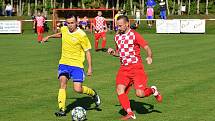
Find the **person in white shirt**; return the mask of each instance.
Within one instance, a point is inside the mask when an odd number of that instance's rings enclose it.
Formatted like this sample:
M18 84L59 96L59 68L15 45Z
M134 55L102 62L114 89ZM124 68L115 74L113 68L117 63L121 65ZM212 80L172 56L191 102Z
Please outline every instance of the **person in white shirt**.
M140 24L140 18L141 14L139 9L137 9L136 12L136 23Z
M12 12L13 8L11 4L9 2L6 6L5 10L6 12L7 17L8 16L12 16Z

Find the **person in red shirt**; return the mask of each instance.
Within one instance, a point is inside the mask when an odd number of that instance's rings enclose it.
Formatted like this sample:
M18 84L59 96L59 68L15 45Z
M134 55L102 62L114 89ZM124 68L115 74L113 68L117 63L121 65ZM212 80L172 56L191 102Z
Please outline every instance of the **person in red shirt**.
M44 31L44 27L45 19L41 14L40 11L35 18L34 22L34 26L32 27L35 27L36 26L38 38L37 39L39 43L42 41Z
M94 18L93 23L93 27L95 30L94 36L95 38L95 50L97 51L98 49L99 39L102 38L102 48L105 48L106 44L106 38L107 26L106 21L104 17L102 17L102 12L100 11L98 11L98 16Z
M109 47L107 52L112 55L120 58L121 65L119 69L118 73L116 77L116 89L118 96L119 101L122 107L127 113L127 115L122 117L121 120L136 119L135 115L131 109L129 99L127 95L129 91L131 86L134 85L134 88L136 92L136 96L141 97L147 97L151 95L154 95L157 101L160 102L162 101L162 97L155 86L148 87L147 82L147 76L144 70L144 67L142 63L142 59L140 53L140 47L142 47L145 51L147 55L147 56L146 60L147 64L152 64L152 52L148 44L139 33L136 32L136 31L129 28L129 20L127 16L122 15L117 18L118 31L116 35L115 36L116 50L110 48Z

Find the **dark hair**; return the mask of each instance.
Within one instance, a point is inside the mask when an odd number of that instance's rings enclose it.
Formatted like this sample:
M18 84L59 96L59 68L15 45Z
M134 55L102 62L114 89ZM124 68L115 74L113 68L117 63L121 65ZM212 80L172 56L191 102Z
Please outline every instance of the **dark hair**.
M76 22L77 20L77 16L73 15L69 15L64 18L66 19L75 18Z
M129 18L128 17L124 15L119 15L121 16L117 17L117 21L121 19L126 20L124 21L129 22Z

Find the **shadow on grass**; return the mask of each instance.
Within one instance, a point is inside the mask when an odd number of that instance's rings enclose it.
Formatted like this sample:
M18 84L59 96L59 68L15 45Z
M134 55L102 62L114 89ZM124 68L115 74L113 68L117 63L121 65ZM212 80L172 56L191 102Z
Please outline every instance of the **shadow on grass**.
M146 114L154 112L159 113L163 113L161 111L155 110L153 105L141 102L138 102L134 100L130 100L130 104L133 111L136 111L136 113L141 114ZM126 115L127 113L123 110L125 109L122 109L118 112L122 115Z
M93 100L92 97L84 97L82 98L69 98L72 99L76 99L76 100L68 105L67 104L66 111L64 112L68 113L74 108L79 106L84 108L86 110L92 110L101 111L103 110L98 107L91 107L92 103L93 104L95 105Z

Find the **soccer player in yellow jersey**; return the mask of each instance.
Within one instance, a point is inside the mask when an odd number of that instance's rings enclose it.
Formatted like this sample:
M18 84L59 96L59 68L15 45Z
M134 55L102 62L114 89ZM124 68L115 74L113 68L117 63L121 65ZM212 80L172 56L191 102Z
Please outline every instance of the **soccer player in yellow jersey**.
M58 96L59 111L54 114L57 116L66 116L65 108L66 96L66 92L67 82L69 79L73 80L73 87L74 91L92 96L95 102L96 106L99 106L101 102L99 97L97 93L92 89L86 86L82 85L85 76L83 63L85 59L85 52L88 64L88 69L87 74L88 76L92 75L91 57L90 48L91 50L91 45L89 40L87 36L84 31L77 27L77 19L75 16L71 16L66 19L66 23L67 25L61 27L61 32L43 38L42 42L46 41L50 38L62 38L62 53L61 58L59 62L58 74L58 78L60 82L60 87L59 91Z

